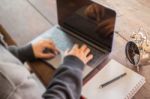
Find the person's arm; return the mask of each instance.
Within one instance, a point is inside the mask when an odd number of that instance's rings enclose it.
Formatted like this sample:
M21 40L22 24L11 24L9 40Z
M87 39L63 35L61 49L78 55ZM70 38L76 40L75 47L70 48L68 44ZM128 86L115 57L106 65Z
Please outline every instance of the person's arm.
M74 56L66 56L63 63L60 67L55 73L53 77L52 82L51 81L47 89L47 90L44 95L43 94L44 99L80 99L82 84L82 71L84 66L83 62L76 57Z
M65 53L66 55L66 57L65 57L62 65L57 69L55 74L47 89L47 90L43 96L46 99L80 99L82 84L82 71L84 67L84 64L87 64L93 57L92 53L91 55L90 53L90 49L85 45L84 45L80 47L78 45L74 45L74 46L70 51Z
M9 46L8 49L12 54L22 61L22 62L35 60L35 58L34 53L32 48L32 44L28 44L28 45L20 47L14 46Z
M11 53L23 62L28 61L32 61L38 58L50 58L54 57L57 53L58 51L54 44L51 40L43 40L45 39L38 41L34 43L26 45L26 46L19 47L15 46L9 46L8 49ZM54 51L54 53L45 53L43 52L45 48L46 48L50 49Z

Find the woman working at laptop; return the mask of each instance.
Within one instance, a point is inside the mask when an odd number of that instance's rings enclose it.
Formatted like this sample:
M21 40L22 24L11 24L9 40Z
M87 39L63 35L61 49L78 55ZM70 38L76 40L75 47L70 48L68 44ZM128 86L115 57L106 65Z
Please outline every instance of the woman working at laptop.
M66 51L66 55L62 64L56 71L51 82L50 83L45 93L44 92L40 92L40 90L38 86L31 76L29 72L23 65L20 61L24 62L28 60L29 61L33 60L37 58L51 58L55 56L58 52L58 50L55 46L53 42L48 40L43 40L36 42L37 43L27 45L23 47L18 48L14 46L8 47L9 48L4 47L4 45L1 39L0 40L0 56L1 54L0 61L0 98L3 99L43 99L41 98L48 99L78 99L80 98L82 83L82 71L84 67L84 63L85 64L91 60L93 56L90 54L90 50L86 45L82 45L80 48L77 44L75 45L74 45L72 49L68 51ZM51 49L53 53L42 53L45 48ZM43 93L43 98L42 96Z

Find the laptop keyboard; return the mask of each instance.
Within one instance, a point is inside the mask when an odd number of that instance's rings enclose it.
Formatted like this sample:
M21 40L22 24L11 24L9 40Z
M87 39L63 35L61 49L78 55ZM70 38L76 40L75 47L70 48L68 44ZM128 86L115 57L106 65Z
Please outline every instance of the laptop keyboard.
M94 67L96 67L99 63L99 59L103 57L104 57L105 54L93 48L89 48L91 49L91 53L92 53L94 57L93 57L92 61L88 62L88 65Z
M72 48L74 44L78 44L81 45L85 43L77 39L76 38L66 34L66 33L59 29L56 29L55 32L51 32L51 37L50 37L61 51L62 52L66 51L68 49ZM89 62L88 65L94 67L96 67L97 66L99 62L98 62L100 58L102 58L105 54L104 53L97 50L92 47L89 46L90 50L91 48L91 53L92 53L94 57L93 57L92 61Z

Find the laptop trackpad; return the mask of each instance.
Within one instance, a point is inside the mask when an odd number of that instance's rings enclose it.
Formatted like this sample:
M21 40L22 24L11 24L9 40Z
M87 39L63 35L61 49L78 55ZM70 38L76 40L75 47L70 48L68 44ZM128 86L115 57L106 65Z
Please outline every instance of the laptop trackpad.
M45 60L48 64L49 63L56 69L59 67L63 60L64 55L63 57L62 53L61 51L61 54L59 54L56 56L54 58Z

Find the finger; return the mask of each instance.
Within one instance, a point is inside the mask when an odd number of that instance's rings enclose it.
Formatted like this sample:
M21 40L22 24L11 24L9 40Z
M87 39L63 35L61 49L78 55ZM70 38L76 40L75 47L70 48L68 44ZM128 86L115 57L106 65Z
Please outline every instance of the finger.
M81 46L81 50L84 51L87 49L87 44L86 46L85 44Z
M87 58L86 63L87 63L91 60L93 59L93 55L91 54L87 56Z
M70 49L68 48L67 48L64 54L65 55L67 55L68 54Z
M43 41L43 45L52 45L50 46L55 47L55 43L51 40L46 39L44 40Z
M85 55L88 55L89 54L91 50L88 48L85 50Z
M55 46L53 46L52 49L56 55L60 53L61 52L60 49L59 49Z
M50 53L48 54L42 54L41 53L40 58L52 58L56 55Z
M79 45L77 44L73 44L75 45L71 48L74 49L78 49L79 47Z
M55 54L60 54L60 52L61 52L59 48L55 47L56 51L55 50Z
M59 50L56 46L54 42L51 40L48 42L52 47L53 48L57 51L55 52L59 52Z
M56 54L60 51L55 47L56 46L46 43L44 45L45 48L51 49L54 53L55 54Z

